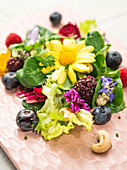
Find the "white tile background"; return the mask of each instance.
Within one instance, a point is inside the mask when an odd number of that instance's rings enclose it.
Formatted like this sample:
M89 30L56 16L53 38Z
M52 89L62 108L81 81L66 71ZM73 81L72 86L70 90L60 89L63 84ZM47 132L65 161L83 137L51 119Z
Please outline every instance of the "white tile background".
M89 19L96 19L98 26L99 27L109 34L120 40L122 42L126 44L127 44L127 0L0 0L0 26L5 23L24 17L28 15L33 15L37 12L42 10L42 11L46 8L54 6L59 4L60 5L64 4L63 5L68 7L77 12L83 16L84 16L84 20ZM1 148L0 149L0 170L14 170L15 168L11 162Z

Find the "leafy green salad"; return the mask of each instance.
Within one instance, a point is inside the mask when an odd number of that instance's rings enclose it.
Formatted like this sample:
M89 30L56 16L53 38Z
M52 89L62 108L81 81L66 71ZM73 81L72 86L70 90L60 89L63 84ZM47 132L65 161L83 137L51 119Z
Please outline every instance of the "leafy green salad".
M99 125L107 123L110 119L112 113L116 113L123 110L126 107L123 99L123 86L120 77L120 72L118 68L114 69L108 67L106 59L110 52L109 51L111 44L107 43L104 36L97 30L97 26L95 20L87 20L87 21L79 23L79 27L69 22L68 24L63 26L59 29L57 34L43 27L36 25L26 33L26 39L20 43L10 44L9 49L11 55L8 61L7 66L8 71L15 72L15 77L13 78L18 80L16 95L23 99L22 104L25 109L21 110L18 114L16 120L19 127L23 130L33 130L36 132L41 134L46 140L50 140L64 133L68 134L70 129L74 128L75 124L85 126L88 131L91 131L93 122ZM3 78L3 83L5 78L6 73ZM14 68L18 68L15 71Z

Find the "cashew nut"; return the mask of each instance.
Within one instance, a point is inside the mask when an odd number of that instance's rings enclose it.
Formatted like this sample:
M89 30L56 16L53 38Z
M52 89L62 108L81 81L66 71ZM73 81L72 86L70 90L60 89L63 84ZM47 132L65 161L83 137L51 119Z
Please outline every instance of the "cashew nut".
M69 121L71 116L71 112L72 113L70 109L68 108L63 108L59 110L59 113L63 113L63 116L65 121Z
M93 144L91 148L93 152L99 153L103 153L107 151L111 146L111 139L108 133L104 130L99 130L97 133L97 140L99 140L99 143L95 144Z

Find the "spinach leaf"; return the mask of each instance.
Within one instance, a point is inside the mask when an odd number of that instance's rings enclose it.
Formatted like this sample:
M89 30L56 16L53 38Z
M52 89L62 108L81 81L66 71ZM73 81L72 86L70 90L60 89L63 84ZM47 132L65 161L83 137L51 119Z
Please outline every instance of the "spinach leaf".
M53 35L57 35L56 34L52 32L45 28L38 25L37 26L39 29L39 33L41 37L44 36L44 39L47 40L49 40L47 39Z
M68 38L63 36L57 35L51 35L48 39L48 41L55 40L59 40L60 41L62 39L66 39Z
M58 87L62 90L68 90L73 87L74 84L72 83L68 77L67 77L63 85Z
M93 70L90 74L92 76L96 77L98 79L102 76L100 75L104 75L104 74L107 70L105 59L104 55L102 54L98 54L98 56L97 54L95 58L96 60L93 64L92 62Z
M32 109L36 111L40 110L43 106L45 102L29 103L25 103L27 102L24 100L22 102L23 107L27 109Z
M124 109L125 108L125 104L123 100L123 87L120 77L119 79L120 75L119 70L115 71L114 71L107 73L106 77L109 77L114 79L114 83L117 79L118 81L118 82L114 87L114 93L113 91L114 97L112 102L109 101L106 105L106 106L110 107L110 108L113 114L114 113L118 112ZM100 79L97 84L96 89L95 87L95 91L92 101L92 108L96 107L96 100L98 96L99 93L98 92L102 87L102 83L101 79Z
M106 106L110 107L110 108L112 112L112 113L116 113L123 110L125 107L125 102L123 100L120 105L114 105L112 102L111 104L107 103Z
M23 42L19 44L13 44L9 46L9 50L12 52L13 49L16 48L23 48L25 46L25 42Z
M94 94L92 101L92 108L96 107L96 100L98 96L99 93L98 92L101 88L102 81L101 80L100 78L96 86Z
M33 87L28 84L27 83L24 79L23 72L23 68L20 69L16 71L16 76L19 81L24 87L28 88L32 88Z
M104 55L105 59L107 54L107 53L111 45L109 44L108 44L104 46L101 50L96 53L96 55L100 54Z
M86 37L85 38L85 42L86 46L91 46L89 45L94 46L94 52L95 54L103 48L104 48L104 41L102 36L98 31L95 31L87 33Z
M120 78L120 70L118 69L119 70L105 72L105 77L108 78L109 77L115 79L116 78Z
M38 86L43 84L44 82L45 84L46 78L46 74L45 76L42 72L42 68L43 67L39 66L39 61L35 58L37 57L32 57L28 58L25 62L23 69L23 75L25 80L29 85L34 86Z

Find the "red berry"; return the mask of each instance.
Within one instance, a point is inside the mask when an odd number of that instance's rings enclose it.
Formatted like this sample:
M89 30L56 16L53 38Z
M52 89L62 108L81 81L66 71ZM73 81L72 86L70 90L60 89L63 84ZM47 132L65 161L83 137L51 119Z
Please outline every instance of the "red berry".
M22 40L20 36L14 33L10 33L7 37L5 41L5 45L8 47L12 44L18 43L16 44L18 44L22 42Z
M124 68L120 68L120 76L123 86L123 87L127 87L127 67L122 67Z

